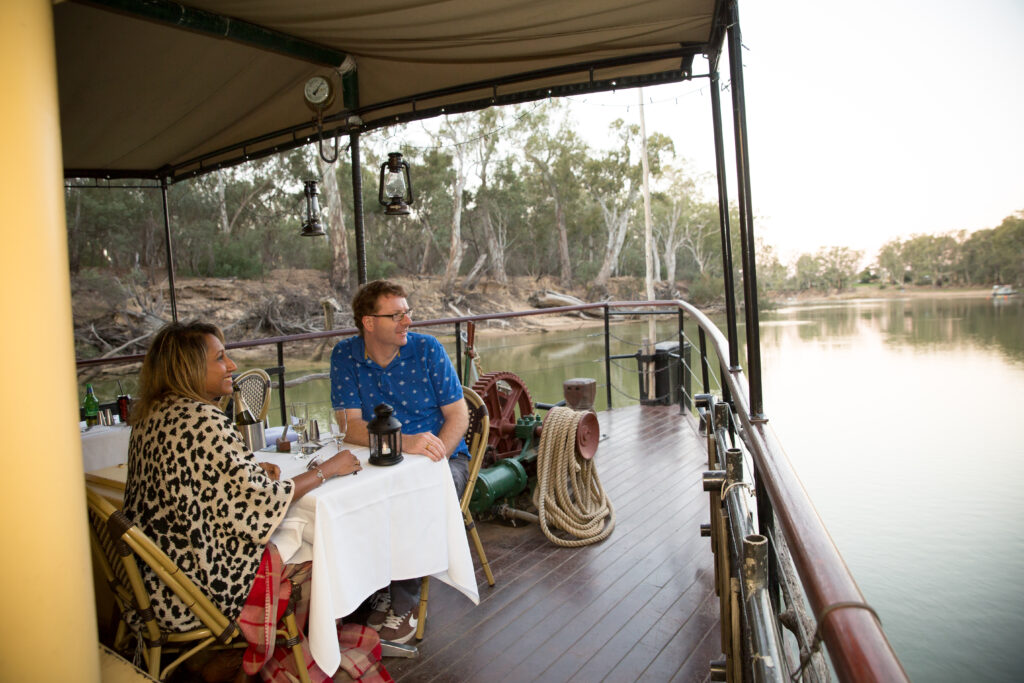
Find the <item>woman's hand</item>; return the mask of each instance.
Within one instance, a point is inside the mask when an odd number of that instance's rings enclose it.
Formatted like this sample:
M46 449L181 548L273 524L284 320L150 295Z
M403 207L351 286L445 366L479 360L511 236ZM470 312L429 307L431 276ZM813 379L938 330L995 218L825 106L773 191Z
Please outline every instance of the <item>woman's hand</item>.
M266 473L269 478L274 481L280 480L280 469L276 464L265 462L257 463Z
M320 464L321 468L328 477L342 476L356 472L362 469L361 465L357 457L350 450L346 449L340 451L335 455Z

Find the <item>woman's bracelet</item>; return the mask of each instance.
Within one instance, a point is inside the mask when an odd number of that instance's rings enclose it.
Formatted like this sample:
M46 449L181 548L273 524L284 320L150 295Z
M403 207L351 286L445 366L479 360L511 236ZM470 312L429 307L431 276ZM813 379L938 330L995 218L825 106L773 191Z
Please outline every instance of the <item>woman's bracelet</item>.
M315 467L317 475L321 481L321 484L326 483L327 479L322 470L319 466Z

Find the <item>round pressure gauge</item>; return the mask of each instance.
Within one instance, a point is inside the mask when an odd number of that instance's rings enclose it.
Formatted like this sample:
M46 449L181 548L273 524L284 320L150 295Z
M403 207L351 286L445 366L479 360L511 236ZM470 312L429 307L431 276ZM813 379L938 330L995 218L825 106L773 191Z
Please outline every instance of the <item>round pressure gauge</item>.
M327 109L332 103L334 98L334 91L329 79L323 76L318 75L310 78L306 83L304 87L304 95L307 105L316 110L314 111Z

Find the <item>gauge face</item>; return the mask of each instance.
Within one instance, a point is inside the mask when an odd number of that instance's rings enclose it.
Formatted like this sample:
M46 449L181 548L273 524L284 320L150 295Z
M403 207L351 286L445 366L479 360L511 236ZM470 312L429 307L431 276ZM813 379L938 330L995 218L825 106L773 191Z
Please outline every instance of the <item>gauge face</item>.
M328 106L332 93L332 88L328 79L322 76L312 76L306 83L304 87L304 94L305 98L311 105L318 106Z

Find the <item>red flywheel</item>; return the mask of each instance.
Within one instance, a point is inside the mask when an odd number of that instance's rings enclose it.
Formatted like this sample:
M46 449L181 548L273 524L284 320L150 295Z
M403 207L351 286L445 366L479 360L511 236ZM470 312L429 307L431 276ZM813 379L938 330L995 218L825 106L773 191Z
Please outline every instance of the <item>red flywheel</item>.
M523 380L514 373L502 371L483 374L472 387L476 393L480 395L488 411L490 419L489 448L494 454L495 459L501 459L520 454L524 441L515 437L516 422L520 417L532 414L534 410L532 399Z

